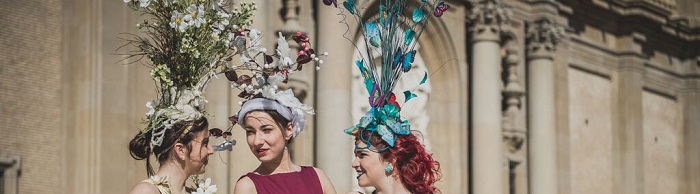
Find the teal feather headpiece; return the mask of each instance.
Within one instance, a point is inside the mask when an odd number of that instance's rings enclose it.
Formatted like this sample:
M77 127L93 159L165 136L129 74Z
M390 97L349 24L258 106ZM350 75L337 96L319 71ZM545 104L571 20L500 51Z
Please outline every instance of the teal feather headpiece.
M352 135L359 135L368 148L380 152L394 146L397 136L410 134L410 126L407 120L401 119L400 112L401 108L393 91L401 75L411 69L416 53L415 46L431 16L440 17L450 6L439 0L432 1L424 0L417 1L415 5L406 0L377 0L379 10L378 19L371 21L363 21L361 6L357 5L358 0L346 0L341 6L357 21L365 42L363 49L357 47L358 51L364 49L365 56L355 61L355 64L360 71L366 88L370 96L368 102L372 108L360 119L358 124L345 130L345 133ZM372 146L370 140L372 134L379 134L388 147L377 148ZM417 96L412 91L408 90L403 92L406 101ZM325 5L337 5L336 0L324 0ZM420 84L424 84L428 76L426 72ZM379 63L375 62L374 58L380 58ZM380 52L381 56L373 56ZM364 137L369 133L370 137Z

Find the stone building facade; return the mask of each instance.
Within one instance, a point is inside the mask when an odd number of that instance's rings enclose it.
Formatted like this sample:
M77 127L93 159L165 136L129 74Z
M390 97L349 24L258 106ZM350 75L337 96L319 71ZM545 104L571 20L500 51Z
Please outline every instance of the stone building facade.
M447 2L453 7L442 17L432 21L421 40L415 67L431 73L429 83L417 89L421 96L406 105L403 113L422 134L426 144L441 163L442 179L438 184L443 193L504 194L585 194L590 193L615 194L700 193L700 0L456 0ZM92 0L67 1L4 1L0 7L0 97L0 193L126 193L146 176L143 162L131 159L126 145L141 127L140 120L146 112L145 102L156 97L147 68L134 61L122 60L119 37L127 33L137 33L134 24L142 19L129 11L122 1ZM255 1L259 8L254 25L263 32L265 45L272 47L277 31L286 33L302 31L309 35L316 50L331 53L320 71L309 69L291 79L289 85L304 102L314 106L317 112L291 147L294 160L301 165L315 165L326 172L340 193L356 189L350 165L352 158L352 140L341 131L352 125L364 108L357 100L365 97L351 63L356 54L353 48L342 36L358 41L357 26L340 25L338 11L311 0ZM232 152L213 154L206 176L212 177L222 193L229 193L239 176L255 168L258 163L246 146L241 128L236 128L233 135L241 142ZM228 127L227 117L238 109L236 94L224 80L216 80L207 89L211 127ZM408 88L421 76L408 76L401 82Z

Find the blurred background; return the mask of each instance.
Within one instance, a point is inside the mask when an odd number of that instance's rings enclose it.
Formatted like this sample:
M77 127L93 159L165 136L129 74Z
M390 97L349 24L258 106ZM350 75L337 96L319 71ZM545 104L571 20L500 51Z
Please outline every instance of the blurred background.
M442 180L437 184L443 193L506 194L633 194L700 194L700 0L447 0L451 8L440 18L433 18L420 41L414 70L405 76L397 90L415 89L419 97L405 104L401 114L411 121L412 128L421 132L425 144L441 164ZM139 33L134 25L145 18L131 12L121 0L23 1L0 0L0 19L0 194L79 193L127 193L137 183L146 178L144 162L130 158L127 144L143 126L140 122L147 111L146 102L157 96L145 61L122 60L123 33ZM316 52L330 52L319 72L310 66L301 73L294 74L288 85L302 101L315 107L317 115L307 117L307 126L290 147L296 164L318 166L328 174L339 193L358 189L351 167L353 140L341 131L353 125L366 110L366 92L352 62L359 56L348 40L358 41L357 26L340 24L339 10L311 0L250 0L258 6L253 26L263 32L264 46L274 49L277 31L288 34L300 31L309 35ZM211 177L221 193L232 193L232 187L241 175L254 169L259 164L246 145L243 131L237 125L232 133L239 143L232 152L218 152L211 156L205 177ZM210 127L228 128L228 117L238 111L237 90L231 89L224 78L210 84L206 93ZM376 15L376 2L358 0L367 10L366 16ZM430 75L428 83L415 88L424 71Z

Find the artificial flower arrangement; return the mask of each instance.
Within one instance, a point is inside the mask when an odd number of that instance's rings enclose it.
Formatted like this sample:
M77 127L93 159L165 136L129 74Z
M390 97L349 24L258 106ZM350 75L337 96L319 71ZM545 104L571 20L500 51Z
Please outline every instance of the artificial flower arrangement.
M227 9L233 6L232 2L225 0L218 1L206 0L123 0L130 8L142 14L147 19L136 25L145 36L132 35L125 39L128 45L137 49L128 54L129 58L141 59L145 57L151 61L143 64L151 68L151 75L156 85L156 89L159 95L157 100L147 101L148 112L144 121L146 126L143 130L144 134L150 130L154 130L151 139L151 148L161 145L165 133L176 123L195 120L204 116L204 104L208 102L203 95L206 85L217 71L223 68L231 58L244 52L235 41L245 41L245 31L252 23L253 12L257 9L253 3L242 3L232 10Z
M310 46L309 38L300 32L290 37L302 47L297 53L292 52L285 37L280 33L274 53L268 54L266 48L261 47L261 32L251 28L253 13L256 9L254 3L240 3L237 7L229 0L124 0L130 8L143 14L147 19L137 25L147 36L133 35L125 39L128 45L138 49L128 54L130 58L148 58L151 63L144 63L152 69L151 74L160 95L158 99L147 102L149 110L145 119L146 126L143 131L162 129L153 133L151 146L159 146L162 141L163 134L176 123L200 118L205 115L203 107L207 102L203 94L207 83L214 77L223 73L232 83L232 87L243 90L239 97L249 98L255 95L270 96L276 94L278 82L286 82L290 73L301 70L303 65L312 61L317 62L316 69L322 62ZM216 150L230 150L235 142L227 141ZM230 136L230 129L226 132L212 132L226 137ZM231 62L236 58L240 59L240 65ZM231 7L234 7L232 11L227 10ZM291 59L296 54L296 59Z
M366 148L376 152L382 152L394 146L398 135L410 135L411 129L408 120L402 118L400 114L401 108L394 90L402 75L412 69L417 51L416 46L429 21L434 17L441 17L451 6L440 0L431 0L409 1L405 0L385 1L368 1L346 0L340 5L341 15L347 13L358 25L365 44L364 48L356 48L361 54L359 59L354 61L362 76L364 85L369 95L368 103L371 107L355 126L348 128L343 132L352 135L359 134L361 140L366 144ZM364 137L365 132L376 132L388 146L379 148L372 146L371 137ZM368 19L364 14L368 13L367 8L374 3L378 5L378 16ZM404 103L417 96L411 89L402 92L404 96ZM324 5L339 8L337 0L323 0ZM424 84L428 78L428 73L424 71L424 75L419 85ZM346 19L340 22L349 26Z

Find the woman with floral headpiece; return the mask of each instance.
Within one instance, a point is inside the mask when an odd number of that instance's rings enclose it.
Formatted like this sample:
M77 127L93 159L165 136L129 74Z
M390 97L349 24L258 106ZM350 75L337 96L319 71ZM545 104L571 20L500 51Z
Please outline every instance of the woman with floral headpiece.
M405 0L383 1L362 1L362 3L376 3L379 11L377 19L372 21L364 21L363 19L373 17L363 17L361 8L374 7L370 5L356 5L357 0L348 0L342 3L342 8L352 15L360 28L360 32L364 38L365 47L357 49L363 54L362 59L354 61L364 79L364 84L370 96L368 102L371 108L360 120L358 124L345 130L346 133L355 137L355 158L351 166L357 173L358 184L362 187L375 187L373 193L386 194L418 193L423 194L440 193L434 184L440 179L440 164L426 150L413 133L408 122L400 116L401 107L394 92L395 86L403 73L411 70L416 53L415 47L418 39L425 28L431 16L440 17L450 6L439 0L432 1L424 0L415 3ZM411 90L403 91L404 103L417 96ZM323 1L327 5L337 6L337 1ZM426 83L428 73L426 73L420 84ZM410 17L402 15L410 12Z
M246 75L237 75L234 70L227 72L226 76L232 82L232 86L243 91L238 96L247 100L241 104L241 108L237 114L230 118L234 125L239 123L246 132L246 141L251 151L261 163L256 169L240 177L236 183L234 193L283 194L303 193L314 194L334 194L335 190L328 178L322 170L309 166L299 166L291 160L288 147L295 137L303 131L305 123L305 113L314 114L313 108L303 104L293 94L292 90L278 91L278 85L287 82L288 75L302 69L302 65L313 60L317 62L317 70L323 61L318 58L310 47L309 38L299 32L291 38L302 46L294 62L291 58L291 51L285 37L280 32L275 53L270 55L265 54L266 49L256 46L257 41L253 41L249 54L245 54L242 58L242 64L230 69L246 69L250 71L252 76ZM247 32L250 40L256 40L259 35L258 31ZM325 53L320 56L328 55Z
M151 193L155 194L164 193L189 193L197 190L184 187L189 176L201 174L205 172L205 167L208 162L208 156L213 153L213 149L209 143L209 132L207 128L208 123L206 118L202 117L192 121L183 121L176 123L165 133L160 146L150 146L151 142L152 132L141 132L130 142L129 146L132 157L138 160L146 160L149 178L135 186L131 193ZM154 173L150 165L149 158L153 154L159 163L158 171ZM201 189L212 191L217 191L215 186L207 185ZM210 180L205 182L209 184Z
M301 193L320 194L324 193L329 194L335 193L334 187L322 170L309 166L298 166L291 160L288 148L293 139L304 129L304 116L302 110L298 106L302 104L293 96L292 91L288 90L277 95L283 100L260 98L254 98L244 103L238 114L238 121L246 132L246 141L250 149L261 163L255 170L241 177L236 184L234 193L253 193L264 194L269 193L284 194Z
M137 50L128 54L129 58L146 58L150 61L144 64L151 68L151 76L155 82L158 98L147 103L149 110L144 120L146 126L129 142L129 149L132 157L137 160L145 160L148 178L135 186L131 193L175 194L186 193L214 193L217 189L209 179L202 180L195 176L204 173L210 155L216 150L230 150L231 145L212 147L209 143L210 134L204 108L207 101L204 97L204 91L208 82L217 74L222 73L226 63L233 55L240 55L239 49L233 42L247 38L242 33L251 23L252 14L255 9L253 4L241 3L238 9L230 11L231 3L227 0L199 0L195 1L183 0L124 0L128 7L143 14L147 19L136 26L143 31L144 36L133 35L127 39L126 46L131 46ZM154 155L159 164L157 172L153 170L150 159ZM193 187L187 187L186 180L191 178L194 182Z

